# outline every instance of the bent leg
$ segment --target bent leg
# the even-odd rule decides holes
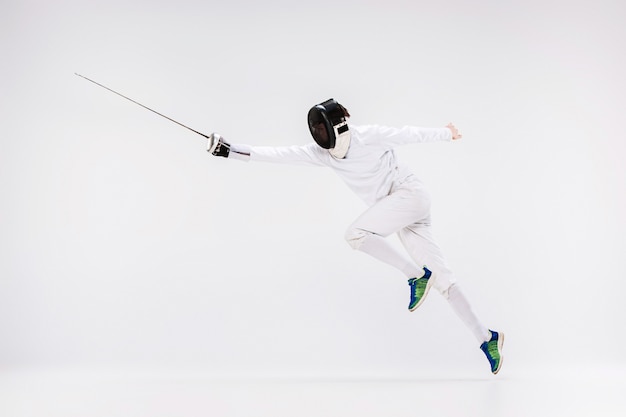
[[[416,265],[414,261],[394,248],[385,238],[390,235],[415,222],[428,214],[427,202],[412,193],[402,189],[394,192],[365,211],[346,231],[345,238],[352,248],[359,250],[383,262],[400,270],[409,278],[422,276],[424,272],[421,266]]]
[[[396,268],[403,272],[407,278],[420,277],[423,275],[423,271],[408,257],[402,254],[398,251],[382,236],[372,232],[361,229],[350,228],[346,233],[346,239],[353,248],[369,255],[380,261]]]

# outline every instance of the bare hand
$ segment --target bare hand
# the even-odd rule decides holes
[[[457,128],[451,123],[450,123],[445,127],[449,128],[452,134],[452,139],[455,140],[462,138],[462,136],[459,132]]]

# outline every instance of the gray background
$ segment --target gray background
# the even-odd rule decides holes
[[[245,163],[214,158],[206,153],[204,139],[75,76],[74,71],[86,75],[207,134],[216,130],[232,141],[257,145],[303,144],[310,141],[305,119],[309,106],[333,96],[349,108],[354,124],[442,126],[453,120],[465,137],[459,142],[402,147],[397,153],[432,191],[435,234],[482,321],[508,334],[505,372],[623,365],[626,213],[623,124],[625,83],[623,4],[617,1],[432,2],[391,0],[386,2],[106,1],[8,1],[0,18],[0,144],[0,369],[127,369],[207,373],[211,375],[420,375],[446,372],[485,375],[487,365],[473,338],[436,292],[416,313],[407,313],[408,288],[402,274],[351,249],[343,240],[344,230],[365,207],[333,174],[325,169]]]

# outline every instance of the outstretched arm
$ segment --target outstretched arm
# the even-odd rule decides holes
[[[400,145],[415,143],[426,143],[442,141],[448,141],[452,139],[451,130],[445,127],[439,128],[431,128],[412,126],[405,126],[401,128],[385,127],[380,127],[380,131],[383,142],[392,147]]]
[[[240,144],[231,144],[224,139],[220,134],[212,133],[209,138],[207,150],[214,155],[218,156],[246,161],[258,161],[291,164],[309,165],[324,166],[323,160],[324,156],[316,144],[312,144],[301,146],[284,146],[278,147],[256,146],[252,146]]]
[[[355,129],[359,131],[364,143],[375,146],[379,146],[385,149],[391,149],[403,145],[415,143],[424,143],[455,140],[461,138],[457,128],[450,122],[446,127],[436,128],[428,128],[412,126],[406,126],[399,128],[378,125],[362,126],[354,126]]]

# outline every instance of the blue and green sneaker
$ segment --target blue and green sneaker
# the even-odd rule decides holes
[[[419,307],[423,302],[429,290],[432,283],[430,279],[432,274],[430,270],[426,267],[424,267],[424,275],[419,278],[412,278],[407,281],[410,287],[410,303],[408,307],[409,311],[413,311]]]
[[[492,336],[490,340],[483,343],[480,348],[485,354],[491,366],[491,370],[494,375],[498,373],[501,367],[503,359],[502,350],[504,339],[504,334],[496,332],[497,331],[490,330]]]

